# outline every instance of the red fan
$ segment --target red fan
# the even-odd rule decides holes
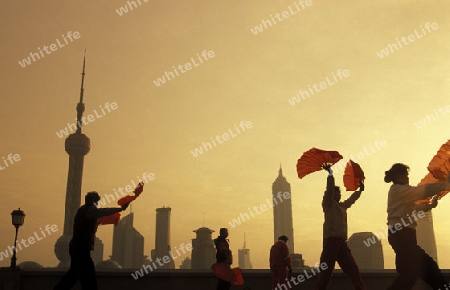
[[[137,196],[133,196],[130,195],[126,196],[118,200],[118,205],[123,206],[123,205],[128,203],[136,199]]]
[[[447,180],[445,179],[437,179],[430,173],[428,173],[420,182],[418,185],[435,183],[440,182],[444,182]],[[418,204],[427,204],[431,202],[432,197],[428,197],[428,198],[421,200],[416,201],[415,203]],[[450,190],[445,190],[439,193],[439,198],[437,199],[440,199],[450,191]]]
[[[337,162],[343,158],[337,151],[327,151],[315,148],[313,148],[305,152],[304,152],[300,159],[298,159],[297,166],[297,172],[300,179],[309,174],[313,172],[318,171],[322,169],[322,165],[325,164],[333,165]]]
[[[107,216],[103,216],[105,217],[98,218],[98,223],[99,225],[112,224],[117,225],[120,219],[120,213],[114,213],[114,214]]]
[[[144,184],[143,182],[140,182],[136,187],[134,191],[135,195],[133,196],[129,195],[122,198],[118,200],[118,205],[123,206],[123,205],[128,203],[134,200],[141,194],[143,190]]]
[[[447,176],[450,172],[450,140],[443,144],[437,153],[430,162],[428,168],[429,172],[433,175],[433,177],[439,180],[445,180]]]
[[[143,192],[144,184],[143,182],[140,182],[136,187],[134,191],[135,195],[138,196]]]
[[[346,163],[346,165],[343,178],[344,185],[347,191],[355,191],[358,189],[359,185],[359,181],[365,179],[364,173],[359,164],[356,163],[351,160],[348,160],[350,161]]]
[[[239,267],[233,268],[232,269],[228,263],[219,262],[212,265],[213,274],[217,277],[223,280],[231,282],[234,285],[243,285],[244,281],[242,276],[242,272],[240,268]]]

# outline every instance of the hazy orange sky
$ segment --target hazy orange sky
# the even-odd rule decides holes
[[[303,152],[313,147],[340,151],[346,162],[352,154],[366,173],[366,189],[361,198],[349,211],[349,234],[361,231],[386,231],[386,207],[389,184],[383,183],[384,171],[397,161],[411,166],[410,183],[416,185],[427,172],[426,166],[441,145],[449,139],[450,106],[449,3],[445,1],[347,1],[343,4],[332,1],[305,1],[304,8],[296,1],[148,1],[142,0],[126,13],[119,8],[128,4],[125,0],[62,2],[45,0],[37,2],[0,2],[0,33],[2,38],[1,71],[2,86],[0,120],[2,124],[0,154],[1,221],[0,252],[13,244],[14,234],[10,213],[19,206],[26,214],[25,224],[19,230],[19,239],[29,237],[48,224],[58,226],[57,232],[17,253],[18,261],[34,260],[46,266],[56,266],[58,262],[53,252],[55,241],[62,234],[68,163],[63,140],[56,133],[75,121],[84,49],[87,53],[84,101],[86,117],[96,111],[99,116],[82,128],[91,141],[91,151],[85,158],[82,194],[95,189],[102,196],[134,182],[145,173],[154,173],[155,179],[145,185],[144,194],[132,205],[136,228],[145,236],[145,255],[154,248],[156,207],[172,207],[171,244],[173,248],[196,237],[192,231],[204,225],[218,232],[220,227],[229,227],[231,248],[235,254],[243,246],[245,232],[254,268],[268,268],[268,253],[273,241],[273,210],[268,210],[232,229],[228,222],[271,198],[271,185],[277,176],[280,163],[292,189],[296,252],[302,254],[307,265],[318,263],[321,250],[323,217],[321,201],[326,179],[325,172],[314,173],[300,180],[296,172],[296,162]],[[450,268],[450,213],[445,198],[433,212],[439,264],[443,268]],[[230,129],[235,135],[196,157],[190,152]],[[105,244],[105,260],[111,255],[112,226],[99,227],[98,236]],[[394,268],[393,251],[386,240],[382,240],[386,268]],[[293,104],[300,90],[315,93]],[[18,154],[21,159],[5,167],[9,154]],[[166,73],[174,75],[165,84],[154,82]],[[107,102],[117,104],[116,110],[101,112]],[[236,134],[241,121],[252,125]],[[338,185],[342,185],[342,171],[335,174]],[[35,52],[28,66],[22,61]],[[9,258],[0,262],[1,267],[10,264]],[[255,26],[262,25],[256,35]]]

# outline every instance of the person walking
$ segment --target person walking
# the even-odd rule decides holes
[[[320,272],[316,287],[317,290],[326,290],[331,280],[336,260],[344,273],[350,278],[355,290],[365,290],[366,288],[362,279],[356,262],[347,244],[348,227],[347,224],[347,209],[351,207],[360,197],[362,191],[364,191],[364,185],[361,180],[359,183],[359,191],[355,191],[347,200],[340,202],[341,197],[340,188],[335,185],[335,181],[332,170],[328,164],[321,167],[326,170],[329,174],[327,178],[326,190],[323,197],[322,206],[324,214],[323,235],[323,248],[320,260],[320,264],[325,263],[328,267]]]
[[[416,212],[420,207],[414,203],[416,201],[430,197],[450,188],[450,173],[447,177],[446,183],[444,182],[414,186],[409,185],[409,168],[406,164],[396,163],[385,173],[384,181],[387,183],[393,183],[390,188],[388,194],[387,215],[387,222],[389,229],[388,236],[388,240],[396,255],[396,269],[399,274],[388,290],[411,290],[419,277],[435,290],[441,289],[447,289],[448,285],[437,264],[417,243],[416,231],[417,221],[417,216],[422,214]],[[427,208],[434,207],[437,203],[437,197],[433,197],[431,205]]]
[[[290,288],[287,283],[288,277],[288,271],[292,274],[292,267],[290,255],[289,250],[287,246],[288,237],[284,235],[279,237],[277,242],[271,247],[270,252],[270,257],[269,261],[271,274],[271,284],[272,290],[277,289],[282,289],[282,285],[285,285],[286,290]]]
[[[214,243],[216,247],[216,262],[219,263],[226,263],[229,267],[232,263],[232,253],[229,247],[229,244],[227,238],[229,234],[228,233],[228,229],[226,228],[220,228],[219,235],[214,241]],[[224,280],[219,278],[219,279],[216,290],[229,290],[231,286],[231,282]]]
[[[111,215],[124,210],[128,207],[129,203],[125,204],[119,208],[98,208],[98,201],[101,199],[97,192],[93,191],[87,193],[85,197],[85,204],[78,209],[74,219],[73,230],[73,236],[69,244],[69,252],[71,259],[70,268],[62,278],[59,283],[54,286],[53,290],[70,290],[79,278],[82,290],[98,290],[94,263],[91,257],[90,252],[94,249],[95,235],[98,225],[98,218]]]

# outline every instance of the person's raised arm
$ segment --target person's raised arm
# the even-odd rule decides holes
[[[322,203],[322,206],[324,210],[330,206],[333,202],[335,191],[335,182],[332,169],[331,169],[330,165],[326,164],[325,164],[321,166],[323,167],[322,168],[328,172],[329,174],[327,178],[326,190],[325,191]]]
[[[359,190],[355,191],[348,199],[342,202],[342,205],[346,208],[350,208],[360,197],[363,190],[364,192],[365,186],[361,179],[359,182]]]

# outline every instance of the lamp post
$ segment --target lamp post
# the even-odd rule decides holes
[[[24,212],[19,208],[18,210],[13,210],[12,214],[11,212],[12,218],[12,223],[15,227],[16,231],[15,233],[14,248],[13,255],[11,259],[11,263],[10,268],[16,268],[16,247],[18,231],[19,227],[23,225],[25,216]]]

